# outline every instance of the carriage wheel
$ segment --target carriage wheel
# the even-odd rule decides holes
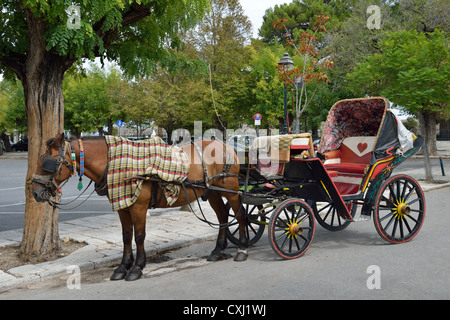
[[[305,253],[311,244],[315,230],[314,217],[311,209],[307,203],[297,199],[288,199],[280,204],[276,209],[271,218],[269,224],[269,242],[273,250],[280,256],[286,259],[294,259],[299,257]]]
[[[317,203],[314,203],[313,206],[314,210],[313,211],[316,219],[319,224],[326,229],[330,231],[339,231],[345,229],[351,222],[344,219],[338,214],[338,212],[333,203],[328,203],[324,206],[319,209],[317,207]],[[354,211],[356,211],[357,203],[350,202],[347,206],[352,206],[351,211],[352,216],[354,216]]]
[[[416,236],[422,226],[425,214],[425,201],[423,192],[419,184],[412,178],[406,175],[396,175],[385,181],[380,188],[374,203],[374,211],[373,218],[376,230],[383,239],[393,243],[401,243],[409,241]]]
[[[267,224],[266,219],[266,215],[273,211],[274,205],[268,206],[263,207],[262,205],[253,205],[245,204],[245,229],[248,241],[249,246],[253,245],[260,239],[264,232],[265,226]],[[239,225],[236,223],[228,227],[227,232],[227,237],[234,245],[239,245]],[[229,203],[227,201],[226,206],[229,211],[229,216],[233,218],[235,217],[234,213],[230,209]]]

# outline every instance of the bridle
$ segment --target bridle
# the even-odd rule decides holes
[[[41,198],[46,199],[50,199],[50,196],[55,197],[57,196],[57,191],[61,187],[55,181],[55,176],[60,170],[63,164],[68,168],[70,172],[74,172],[74,168],[70,162],[66,160],[65,155],[68,149],[71,148],[73,151],[73,145],[68,141],[64,141],[64,143],[60,146],[57,158],[52,158],[48,156],[43,159],[41,167],[43,171],[50,173],[50,175],[40,175],[34,174],[32,178],[32,183],[37,183],[43,186],[44,190],[41,194]],[[42,158],[49,151],[49,146],[46,151],[41,157]],[[43,193],[47,193],[46,195]]]

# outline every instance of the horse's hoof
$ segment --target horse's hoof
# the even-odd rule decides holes
[[[115,269],[111,277],[110,278],[111,281],[115,281],[124,279],[127,275],[127,270],[121,264],[119,267]]]
[[[134,266],[128,273],[126,277],[125,276],[125,281],[134,281],[140,279],[143,274],[141,268],[138,266]]]
[[[211,261],[214,262],[222,260],[225,260],[231,258],[231,255],[227,254],[226,254],[222,252],[216,253],[218,252],[212,252],[208,258],[207,257],[207,261]]]
[[[239,262],[246,261],[248,257],[248,253],[247,250],[244,250],[238,249],[238,251],[234,259],[234,261]]]

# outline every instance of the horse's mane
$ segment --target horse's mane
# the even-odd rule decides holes
[[[87,141],[103,140],[106,138],[103,136],[83,136],[80,140]],[[48,149],[54,142],[55,142],[56,138],[51,138],[47,140],[46,145]],[[74,141],[79,139],[77,136],[73,135],[71,135],[69,139],[70,141]]]
[[[106,138],[103,136],[83,136],[81,139],[81,140],[86,141],[100,140],[104,140]],[[74,141],[74,140],[78,140],[79,138],[73,135],[72,135],[69,140]]]
[[[48,139],[46,143],[47,148],[49,148],[53,143],[56,139],[57,138],[50,138],[52,139]]]

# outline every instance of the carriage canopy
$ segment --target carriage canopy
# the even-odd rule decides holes
[[[351,99],[339,101],[330,109],[324,129],[319,147],[318,152],[323,154],[326,152],[338,149],[345,138],[351,137],[372,136],[376,137],[376,141],[374,145],[371,163],[375,163],[378,160],[386,157],[397,152],[404,152],[412,148],[413,140],[413,136],[396,117],[389,108],[389,103],[387,99],[383,97],[375,97],[371,98]]]

